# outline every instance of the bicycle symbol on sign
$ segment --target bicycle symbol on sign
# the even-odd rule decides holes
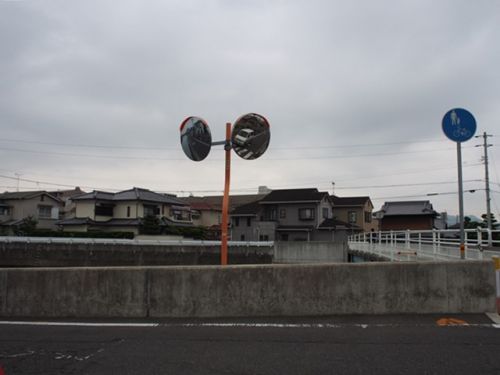
[[[450,113],[451,124],[454,128],[455,127],[453,134],[454,137],[465,138],[469,137],[471,135],[470,131],[466,128],[465,128],[460,125],[461,121],[460,118],[454,110]]]

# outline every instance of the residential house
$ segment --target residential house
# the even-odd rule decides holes
[[[349,223],[355,231],[369,232],[373,229],[374,230],[378,229],[378,225],[377,220],[373,218],[373,204],[368,196],[340,197],[332,195],[330,197],[333,203],[333,216],[338,220]]]
[[[395,230],[430,230],[435,228],[434,222],[438,214],[433,208],[432,204],[427,200],[423,201],[407,201],[385,202],[380,211],[375,214],[379,220],[380,224],[380,230],[384,231]]]
[[[346,232],[351,226],[347,223],[334,219],[332,213],[333,206],[329,194],[325,192],[320,192],[315,188],[308,189],[296,189],[274,190],[258,201],[237,207],[231,213],[231,239],[238,241],[338,241],[345,240]]]
[[[114,193],[99,191],[94,191],[71,198],[75,205],[75,217],[60,221],[59,225],[66,231],[86,231],[91,230],[114,231],[127,231],[138,235],[142,219],[147,216],[157,216],[160,220],[161,226],[173,226],[178,227],[193,226],[190,206],[173,195],[161,194],[142,188],[134,188],[129,190]]]
[[[216,196],[204,196],[200,197],[196,196],[178,198],[191,206],[192,212],[193,225],[200,226],[207,228],[215,228],[220,230],[220,226],[222,218],[222,204],[223,196],[220,195]],[[237,207],[246,204],[257,201],[263,198],[266,194],[251,194],[247,195],[230,195],[229,200],[229,211],[231,211]]]
[[[75,187],[75,189],[68,190],[64,190],[50,191],[49,194],[60,199],[63,203],[63,207],[58,216],[62,219],[75,217],[76,211],[76,206],[74,202],[70,199],[72,198],[86,193],[79,188],[81,187]]]
[[[21,224],[25,218],[31,217],[37,221],[37,228],[44,229],[56,229],[56,223],[59,219],[59,214],[63,206],[63,202],[60,199],[45,191],[25,191],[23,192],[7,192],[0,194],[0,233],[9,234],[13,234],[15,228]]]

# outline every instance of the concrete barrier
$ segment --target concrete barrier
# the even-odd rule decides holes
[[[337,242],[288,242],[275,242],[273,263],[285,263],[289,264],[298,263],[320,263],[347,262],[347,243]]]
[[[71,243],[69,239],[65,242],[55,243],[33,242],[0,242],[0,267],[90,267],[133,266],[180,265],[215,265],[220,264],[220,245],[207,244],[203,245],[178,244],[164,245],[123,243],[118,241],[114,243],[89,242],[85,243]],[[251,246],[240,245],[229,247],[229,264],[271,264],[274,250],[273,246]],[[128,240],[124,242],[134,242]]]
[[[343,314],[455,313],[480,313],[495,310],[495,273],[492,261],[462,261],[439,263],[379,263],[312,265],[281,265],[177,267],[57,268],[0,269],[0,316],[5,317],[53,317],[102,318],[125,317],[141,318],[154,317],[237,317],[268,316],[305,316]]]

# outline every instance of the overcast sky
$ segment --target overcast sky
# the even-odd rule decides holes
[[[338,196],[369,195],[378,210],[385,200],[430,199],[436,209],[454,215],[458,213],[456,144],[446,138],[441,129],[442,116],[451,108],[463,107],[475,114],[479,133],[493,134],[489,150],[493,213],[499,216],[500,198],[500,1],[420,0],[411,1],[233,0],[96,1],[0,0],[0,190],[33,189],[63,189],[67,186],[80,186],[85,190],[120,190],[135,186],[182,195],[213,195],[222,192],[224,176],[223,152],[219,145],[203,162],[193,162],[184,156],[179,142],[179,125],[186,116],[197,115],[208,121],[214,140],[223,140],[225,122],[233,122],[242,114],[253,112],[263,114],[271,124],[271,145],[259,160],[246,161],[233,154],[232,193],[256,193],[259,184],[274,188],[314,187],[332,192],[332,180]],[[483,141],[474,139],[463,144],[465,190],[478,189],[475,193],[465,193],[465,212],[478,215],[485,212],[484,167],[480,162],[483,149],[475,146]],[[429,193],[452,193],[425,197]]]

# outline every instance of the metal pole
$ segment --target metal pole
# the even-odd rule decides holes
[[[460,233],[460,258],[465,260],[465,247],[464,240],[465,236],[464,227],[464,218],[463,195],[463,189],[462,166],[461,143],[462,142],[457,142],[457,156],[458,178],[459,202],[459,211]]]
[[[226,137],[224,149],[225,149],[225,181],[223,201],[222,207],[221,240],[221,265],[227,265],[228,261],[228,250],[227,246],[228,240],[228,221],[229,201],[230,179],[231,153],[231,145],[230,141],[231,137],[231,123],[226,123]]]

